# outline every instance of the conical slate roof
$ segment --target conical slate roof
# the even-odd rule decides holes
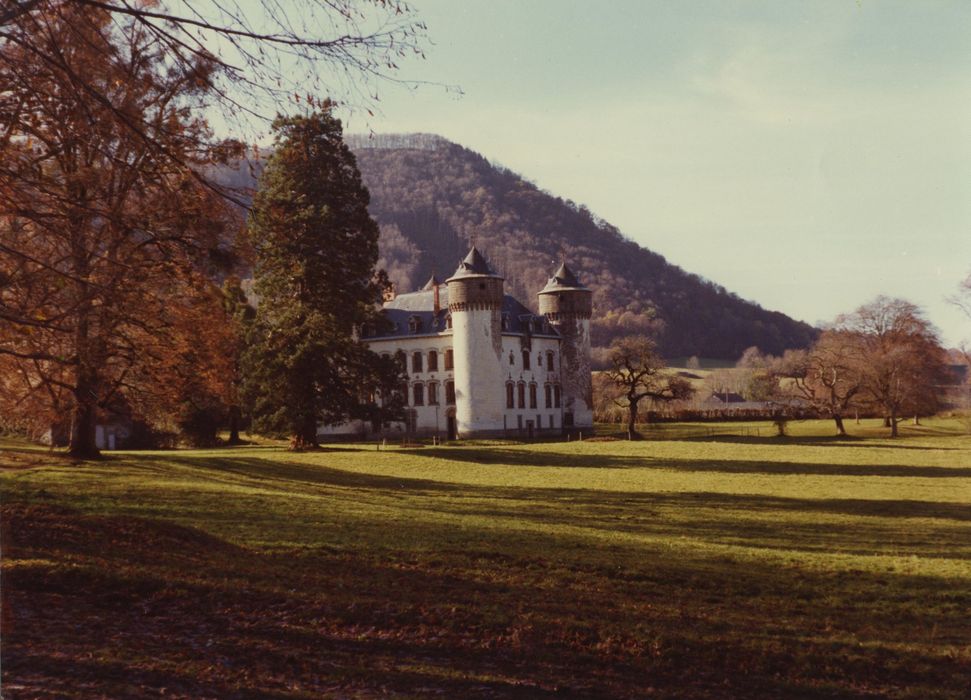
[[[483,255],[479,251],[474,245],[465,258],[459,265],[451,279],[462,277],[471,276],[498,276],[491,268]]]
[[[569,268],[564,261],[550,279],[540,294],[566,290],[580,290],[589,291]]]

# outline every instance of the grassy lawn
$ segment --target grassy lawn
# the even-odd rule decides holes
[[[374,445],[347,445],[296,455],[272,445],[202,451],[115,453],[102,462],[73,465],[59,455],[11,441],[0,442],[0,484],[3,490],[3,697],[355,698],[360,697],[800,697],[965,698],[971,691],[971,441],[958,422],[940,420],[904,427],[902,439],[890,441],[873,421],[847,427],[856,437],[837,441],[828,422],[795,423],[790,438],[774,438],[771,425],[670,425],[647,429],[650,440],[447,446],[377,451]]]

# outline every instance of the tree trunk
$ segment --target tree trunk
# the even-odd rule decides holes
[[[629,403],[628,425],[627,427],[629,440],[636,440],[640,439],[640,436],[636,429],[636,424],[638,412],[637,401]]]
[[[839,414],[834,414],[833,418],[836,425],[837,431],[838,436],[847,436],[843,421],[843,417]]]
[[[241,411],[239,406],[234,405],[229,407],[229,429],[230,431],[229,444],[234,445],[242,444],[239,434],[239,426],[241,418]]]
[[[294,451],[299,451],[318,448],[319,444],[317,438],[317,424],[315,419],[312,417],[305,421],[298,431],[292,436],[291,441],[290,449]]]
[[[894,438],[898,437],[898,423],[896,415],[896,409],[893,409],[889,418],[890,422],[891,433],[891,437]]]
[[[73,457],[79,459],[95,459],[101,456],[96,443],[97,410],[95,400],[97,383],[85,370],[79,374],[75,394],[75,399],[72,416],[70,440],[68,453]]]

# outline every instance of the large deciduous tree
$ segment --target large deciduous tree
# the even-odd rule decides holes
[[[937,332],[919,307],[905,300],[881,296],[852,313],[836,319],[836,330],[849,334],[858,344],[859,371],[864,393],[871,403],[885,415],[891,429],[891,436],[896,437],[898,433],[897,425],[902,416],[932,413],[936,408],[936,395],[946,370],[944,350],[940,347]]]
[[[142,399],[157,407],[175,400],[169,375],[175,357],[208,364],[204,349],[220,346],[219,340],[200,342],[200,335],[219,328],[210,316],[221,312],[209,280],[213,261],[223,258],[235,221],[224,201],[199,183],[198,170],[236,150],[213,141],[205,123],[190,113],[211,85],[213,63],[200,56],[192,63],[172,64],[159,43],[136,21],[123,21],[104,9],[72,3],[38,2],[17,18],[18,41],[6,35],[0,47],[0,262],[0,348],[6,413],[32,407],[47,422],[63,411],[71,411],[70,453],[79,457],[96,456],[95,427],[99,411],[122,398],[130,405]],[[136,129],[118,129],[118,119],[138,125]]]
[[[639,437],[636,428],[640,402],[645,399],[664,402],[687,399],[694,393],[689,382],[682,378],[664,373],[666,366],[657,349],[656,342],[645,336],[633,336],[616,340],[611,346],[609,358],[610,366],[604,373],[622,392],[622,398],[619,403],[628,410],[628,435],[631,440]]]
[[[819,414],[833,419],[839,436],[846,436],[844,421],[847,412],[860,407],[864,388],[864,375],[861,360],[861,344],[859,335],[843,330],[826,330],[808,351],[787,351],[781,360],[780,373],[789,379],[796,395]]]
[[[245,386],[257,431],[290,434],[295,449],[316,446],[319,423],[336,423],[352,417],[375,417],[376,394],[380,393],[390,407],[394,391],[404,379],[398,362],[375,355],[353,333],[365,323],[381,323],[376,311],[387,277],[374,271],[378,256],[378,228],[367,212],[369,194],[361,182],[354,155],[343,142],[341,125],[325,102],[324,109],[307,115],[275,120],[276,147],[265,168],[250,214],[249,229],[255,256],[255,289],[259,302],[244,366]]]

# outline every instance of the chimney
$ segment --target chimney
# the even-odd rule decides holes
[[[396,296],[396,286],[392,283],[384,290],[383,295],[383,301],[386,302],[393,301]]]
[[[436,283],[433,289],[433,295],[434,313],[437,317],[440,311],[440,285]]]

